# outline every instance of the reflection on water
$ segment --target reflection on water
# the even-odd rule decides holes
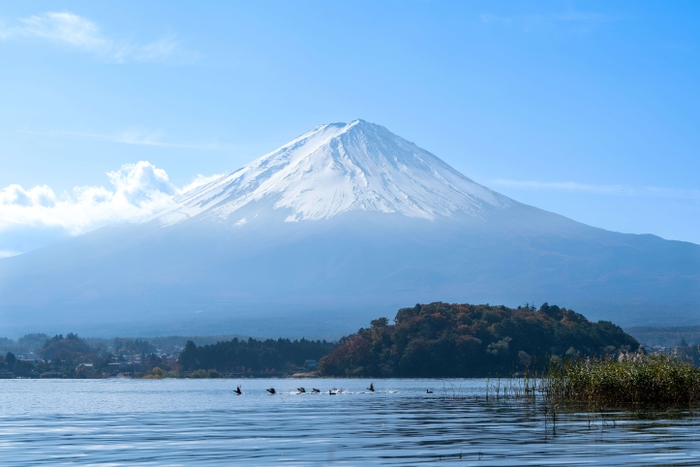
[[[147,465],[170,466],[293,465],[338,466],[447,464],[487,466],[554,465],[700,465],[700,417],[691,413],[643,414],[558,412],[555,427],[542,406],[484,400],[485,380],[463,380],[447,382],[431,380],[377,380],[374,394],[366,390],[370,380],[284,380],[88,380],[0,380],[0,464],[4,466],[51,465]],[[320,388],[322,394],[295,394],[298,386]],[[326,391],[337,386],[344,390],[332,397]],[[232,391],[241,383],[243,394],[237,397]],[[266,394],[267,387],[276,387],[277,395]]]

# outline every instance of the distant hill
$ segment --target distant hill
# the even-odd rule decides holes
[[[322,125],[238,170],[177,197],[175,207],[142,224],[109,227],[16,257],[0,259],[0,321],[5,336],[65,329],[91,336],[136,335],[181,335],[230,333],[260,337],[337,338],[373,319],[411,303],[436,301],[519,304],[549,300],[585,312],[591,319],[608,319],[625,326],[700,324],[700,245],[666,240],[650,235],[630,235],[604,231],[518,202],[474,182],[432,154],[378,125],[359,120],[353,122]]]
[[[543,369],[550,359],[613,355],[620,351],[635,351],[640,344],[619,327],[607,321],[593,323],[574,311],[545,304],[536,311],[532,308],[513,309],[502,306],[436,303],[400,309],[392,326],[386,318],[372,321],[371,327],[361,329],[355,334],[343,338],[331,353],[319,362],[319,374],[326,376],[413,377],[437,378],[448,377],[468,377],[494,375],[508,376],[513,373],[535,368]]]
[[[647,326],[638,326],[625,328],[626,332],[632,335],[641,343],[646,346],[659,346],[671,349],[677,346],[688,345],[700,345],[700,326],[683,326],[665,327],[659,326],[655,327]]]

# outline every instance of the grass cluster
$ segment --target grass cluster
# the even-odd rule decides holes
[[[655,355],[647,356],[640,353],[620,355],[617,359],[604,358],[600,359],[582,359],[574,361],[565,361],[551,366],[544,380],[544,392],[555,402],[578,402],[599,405],[638,405],[642,404],[679,405],[697,405],[700,401],[700,369],[671,355]]]
[[[179,373],[172,371],[167,371],[160,368],[156,366],[150,372],[146,374],[141,377],[143,379],[158,379],[171,378],[175,378],[179,377]]]

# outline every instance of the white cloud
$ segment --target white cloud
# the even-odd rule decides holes
[[[587,193],[594,194],[639,197],[662,198],[689,199],[700,199],[700,190],[694,189],[678,189],[661,187],[645,186],[639,187],[624,185],[602,185],[586,184],[574,182],[552,182],[530,181],[523,181],[496,179],[487,184],[499,186],[535,190],[546,190]]]
[[[167,173],[146,161],[141,161],[135,164],[124,164],[119,170],[106,173],[112,185],[108,188],[101,186],[87,186],[74,188],[72,194],[65,193],[57,194],[46,185],[25,189],[19,185],[11,185],[0,190],[0,232],[17,227],[60,227],[72,235],[77,235],[105,225],[121,222],[139,222],[149,219],[156,213],[174,205],[173,197],[182,192],[205,183],[214,177],[199,176],[185,188],[179,189],[170,182]],[[16,252],[0,252],[0,257],[10,255]]]
[[[208,143],[199,144],[170,142],[162,140],[162,131],[151,131],[129,130],[121,132],[116,132],[112,134],[104,134],[75,131],[50,131],[46,132],[27,130],[16,130],[20,133],[61,138],[69,137],[91,139],[115,143],[140,146],[205,150],[226,150],[235,149],[238,147],[230,144]]]
[[[482,24],[489,25],[517,26],[527,30],[531,30],[544,27],[560,27],[573,32],[588,32],[597,27],[607,23],[619,20],[619,17],[593,12],[581,11],[570,9],[562,13],[550,14],[534,14],[526,15],[504,16],[487,13],[480,14],[479,19]]]
[[[97,24],[85,18],[70,12],[49,12],[39,15],[35,15],[18,20],[17,25],[12,27],[0,27],[0,39],[8,39],[24,37],[40,39],[92,53],[101,58],[110,62],[123,63],[128,61],[145,62],[160,61],[184,55],[178,46],[178,41],[174,35],[167,36],[146,44],[138,44],[127,41],[116,41],[104,35]]]

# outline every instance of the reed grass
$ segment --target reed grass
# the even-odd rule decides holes
[[[598,405],[662,405],[679,406],[700,405],[700,369],[673,355],[646,355],[639,353],[624,353],[615,358],[592,358],[557,362],[549,367],[542,380],[542,389],[547,399],[556,402],[577,402]]]

